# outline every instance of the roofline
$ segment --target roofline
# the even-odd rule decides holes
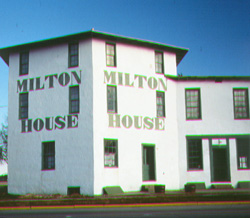
[[[10,53],[19,52],[26,50],[53,45],[63,44],[64,43],[68,43],[72,41],[77,41],[86,39],[91,38],[96,38],[108,40],[116,42],[120,42],[137,45],[145,47],[151,47],[155,49],[173,52],[177,54],[177,65],[179,64],[184,57],[188,51],[188,49],[157,42],[135,38],[112,34],[110,33],[98,31],[91,29],[93,30],[72,34],[58,37],[42,40],[26,43],[7,47],[1,48],[0,49],[0,55],[7,65],[9,65],[9,55]]]
[[[169,79],[177,81],[213,81],[217,82],[228,81],[250,81],[250,76],[181,76],[165,75],[166,78]]]

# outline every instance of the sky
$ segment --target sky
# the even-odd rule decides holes
[[[189,51],[177,68],[178,73],[187,76],[250,76],[250,0],[0,0],[0,48],[81,32],[90,30],[92,27],[96,30],[142,39],[150,40],[180,47],[188,48]],[[8,67],[0,57],[0,123],[4,122],[6,118],[8,109]]]

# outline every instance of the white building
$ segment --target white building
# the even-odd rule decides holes
[[[0,55],[9,67],[9,150],[8,185],[9,193],[21,194],[32,193],[59,193],[66,194],[69,187],[80,188],[80,193],[91,195],[102,194],[105,186],[119,186],[125,191],[139,191],[144,184],[163,184],[167,190],[183,189],[187,182],[205,182],[207,188],[216,183],[227,183],[236,187],[238,182],[250,180],[250,128],[248,91],[250,87],[250,77],[177,77],[177,66],[189,50],[183,48],[99,32],[92,30],[82,33],[9,47],[0,49]]]

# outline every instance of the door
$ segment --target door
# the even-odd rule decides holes
[[[230,177],[229,160],[227,146],[225,147],[214,147],[212,148],[213,156],[213,162],[212,160],[213,166],[213,170],[212,180],[215,182],[221,182],[230,181]]]
[[[142,158],[143,164],[142,162],[143,168],[143,181],[150,181],[155,180],[155,149],[154,145],[143,145],[142,148]]]

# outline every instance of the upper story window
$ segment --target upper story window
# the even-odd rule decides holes
[[[20,93],[19,96],[19,119],[24,119],[28,118],[28,93]]]
[[[107,88],[107,111],[113,113],[117,113],[117,91],[116,86],[112,86],[108,85]]]
[[[248,94],[248,90],[247,88],[243,88],[241,89],[233,89],[234,108],[234,118],[237,119],[244,119],[249,118],[249,107]]]
[[[78,43],[70,43],[69,46],[69,67],[76,67],[78,66],[79,58],[79,54]]]
[[[201,110],[200,93],[200,89],[187,89],[185,90],[186,104],[186,119],[189,120],[201,119]]]
[[[55,141],[50,141],[48,142],[43,142],[42,145],[42,170],[54,170],[55,168]]]
[[[28,74],[29,64],[29,52],[21,52],[20,55],[20,68],[19,75],[26,75]]]
[[[163,56],[163,52],[157,52],[156,50],[155,55],[155,72],[158,73],[164,73],[164,63]]]
[[[157,91],[156,94],[157,113],[157,117],[165,117],[165,92],[163,92]]]
[[[116,67],[116,45],[112,43],[106,43],[106,64],[107,66]]]
[[[69,112],[70,114],[75,113],[79,113],[80,104],[79,93],[79,86],[77,85],[78,86],[73,86],[69,87]]]
[[[187,156],[188,166],[188,170],[202,170],[203,168],[202,148],[202,140],[200,139],[188,139],[187,142]]]

